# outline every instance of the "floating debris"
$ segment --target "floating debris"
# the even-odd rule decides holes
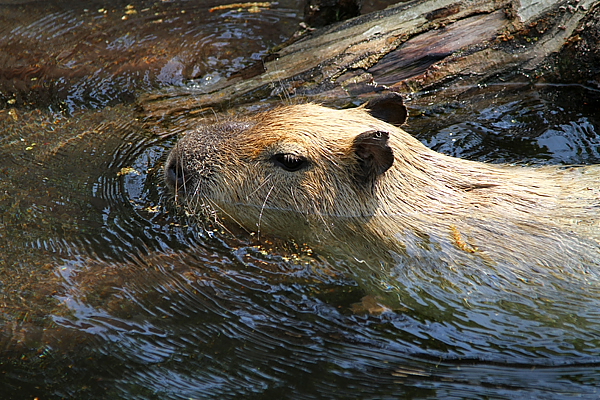
[[[130,175],[141,175],[140,172],[131,167],[123,167],[118,173],[117,171],[117,176]]]
[[[232,9],[248,9],[249,12],[260,12],[260,8],[270,8],[273,2],[249,2],[247,3],[235,3],[213,7],[209,9],[209,12]]]

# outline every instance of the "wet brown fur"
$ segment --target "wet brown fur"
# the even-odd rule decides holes
[[[365,108],[335,110],[312,104],[282,107],[241,120],[232,130],[229,123],[214,124],[189,133],[171,153],[169,161],[178,160],[186,174],[185,187],[176,188],[193,214],[206,213],[206,208],[226,224],[238,224],[248,230],[342,250],[364,259],[388,260],[405,265],[425,265],[436,269],[470,265],[476,269],[491,267],[508,275],[545,267],[565,275],[588,274],[600,265],[600,170],[597,166],[564,168],[556,167],[529,168],[473,162],[446,156],[429,149],[401,129],[372,117]],[[388,144],[395,155],[391,167],[368,183],[357,181],[356,136],[369,131],[389,132]],[[286,171],[273,163],[272,156],[280,153],[294,154],[308,159],[308,167],[296,172]]]

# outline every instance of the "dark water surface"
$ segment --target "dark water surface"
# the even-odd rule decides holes
[[[303,247],[233,237],[188,223],[188,218],[175,207],[161,180],[161,166],[176,137],[156,135],[156,128],[135,119],[136,113],[126,94],[187,80],[222,79],[266,52],[270,41],[290,32],[255,31],[251,22],[270,27],[273,22],[289,24],[292,31],[299,18],[293,4],[281,3],[255,14],[236,10],[208,13],[198,2],[110,3],[118,11],[110,28],[125,15],[140,16],[145,8],[171,15],[196,15],[163,31],[150,29],[150,22],[129,26],[120,34],[108,32],[106,43],[124,43],[134,36],[128,69],[161,46],[166,55],[138,72],[135,68],[116,71],[122,55],[106,47],[99,51],[105,61],[97,63],[66,55],[70,63],[90,65],[63,83],[50,69],[35,73],[36,87],[26,73],[7,78],[9,67],[19,63],[2,52],[4,109],[0,110],[0,399],[124,398],[124,399],[597,398],[600,383],[600,291],[596,281],[558,302],[519,300],[493,287],[480,288],[490,293],[490,299],[506,298],[505,307],[438,304],[430,295],[448,288],[412,288],[418,301],[434,310],[424,314],[408,307],[377,314],[350,274],[345,274],[342,260],[325,259]],[[511,85],[474,88],[467,97],[437,105],[421,102],[418,96],[411,102],[411,120],[407,129],[436,151],[487,162],[513,162],[527,164],[600,163],[600,93],[580,86]],[[69,32],[93,39],[102,30],[81,32],[89,21],[110,14],[105,3],[65,4],[64,8],[41,2],[1,6],[0,48],[21,52],[27,46],[42,54],[62,54],[68,48]],[[191,56],[202,41],[214,47],[197,60]],[[185,68],[175,69],[166,66],[176,57]],[[121,14],[132,3],[139,14]],[[500,328],[491,336],[487,323]],[[48,49],[26,40],[42,40]],[[24,59],[22,68],[38,64]],[[516,326],[515,321],[527,321],[527,326]]]
[[[196,80],[199,85],[221,79],[261,59],[271,47],[288,39],[297,28],[301,17],[299,0],[282,0],[270,7],[214,9],[225,2],[219,0],[187,1],[118,0],[104,1],[41,1],[15,0],[0,2],[0,105],[37,107],[50,105],[53,110],[71,111],[82,108],[93,108],[132,100],[142,91]]]

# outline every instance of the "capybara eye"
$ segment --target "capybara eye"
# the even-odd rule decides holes
[[[272,157],[274,164],[282,168],[287,171],[294,172],[299,170],[304,167],[307,163],[307,161],[304,157],[292,154],[286,153],[281,154],[277,154]]]

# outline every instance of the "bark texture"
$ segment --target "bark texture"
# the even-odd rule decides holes
[[[600,35],[599,1],[590,0],[498,0],[494,1],[472,0],[419,0],[397,5],[314,31],[307,31],[275,51],[261,63],[211,87],[176,89],[149,94],[140,99],[140,109],[145,117],[166,122],[183,115],[191,115],[244,106],[257,100],[280,101],[294,97],[341,106],[363,102],[380,90],[391,90],[402,93],[424,93],[443,86],[445,96],[458,95],[465,87],[520,78],[590,83],[598,87],[599,69],[598,39]]]

